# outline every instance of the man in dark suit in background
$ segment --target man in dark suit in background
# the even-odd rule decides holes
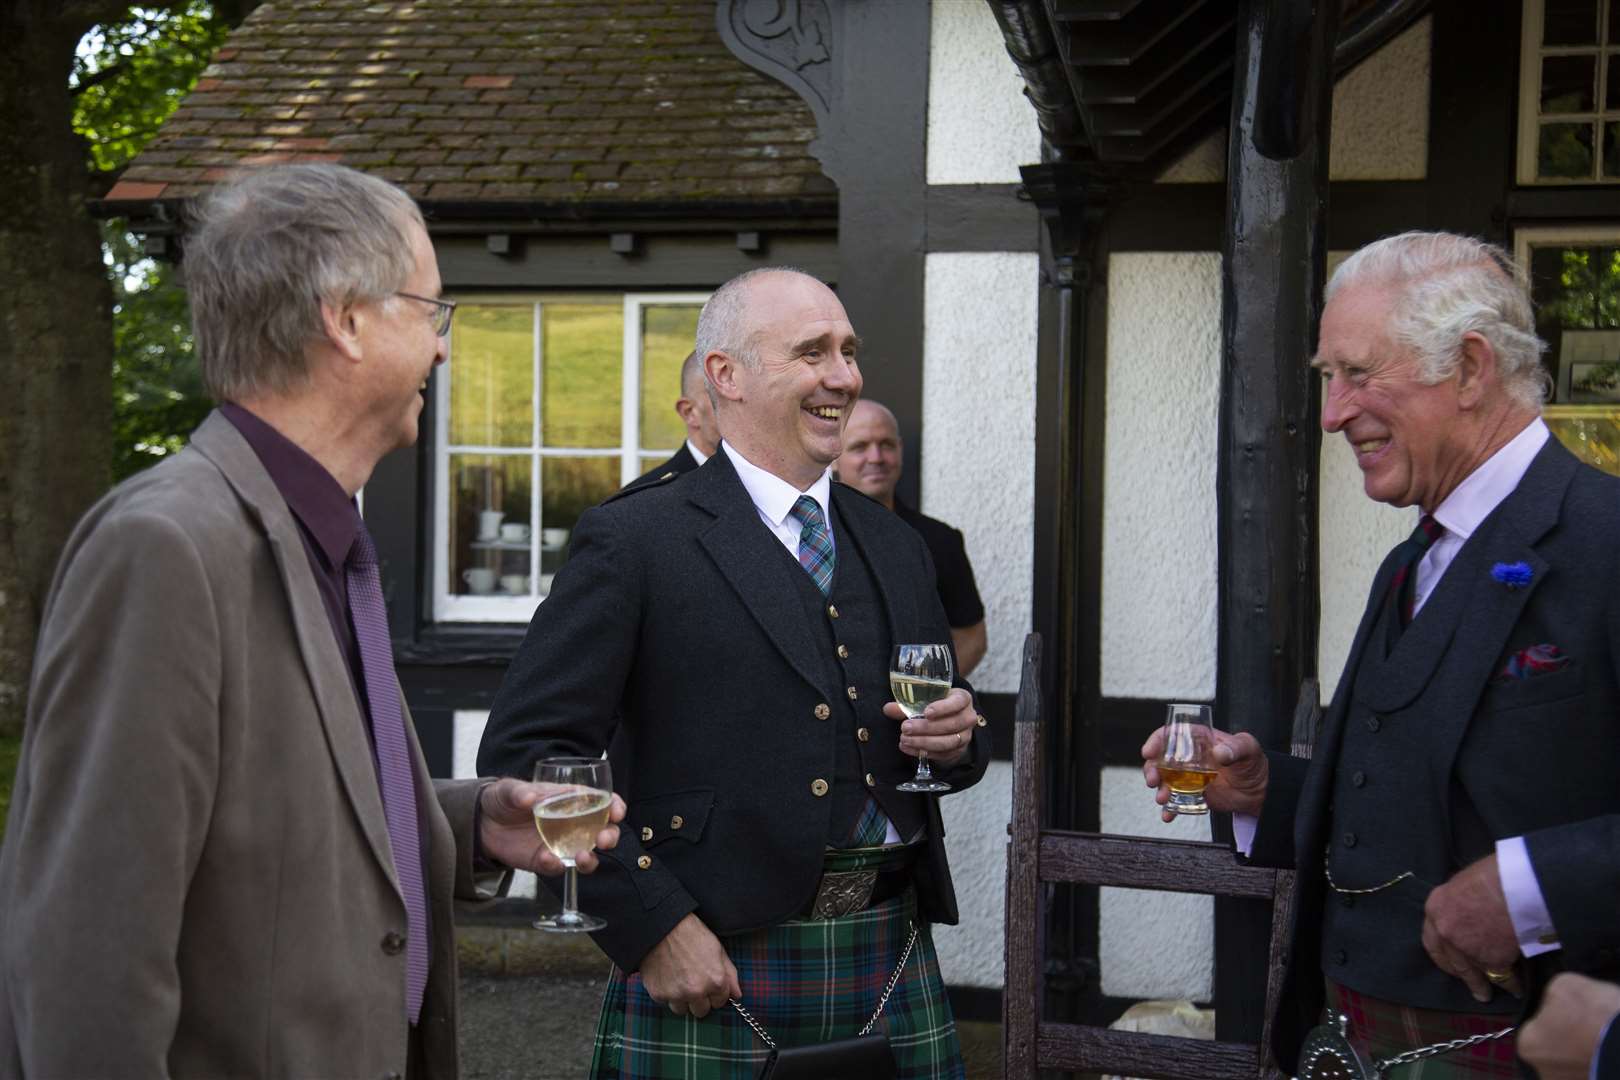
[[[1278,1062],[1292,1068],[1305,1030],[1326,1008],[1351,1017],[1350,1038],[1379,1058],[1505,1027],[1553,969],[1613,970],[1620,947],[1613,897],[1620,892],[1620,823],[1611,794],[1620,765],[1620,548],[1620,481],[1580,463],[1552,437],[1539,415],[1546,382],[1527,283],[1501,249],[1452,234],[1409,233],[1377,242],[1349,257],[1328,285],[1316,364],[1325,378],[1321,423],[1351,443],[1370,499],[1423,511],[1417,531],[1384,560],[1310,761],[1263,752],[1250,735],[1218,735],[1219,776],[1210,789],[1211,806],[1237,812],[1233,831],[1256,863],[1298,867],[1290,964],[1275,1027]],[[1435,1058],[1423,1076],[1515,1076],[1510,1040],[1481,1043]],[[1159,735],[1143,746],[1147,782],[1158,786]]]
[[[720,437],[716,426],[713,407],[705,387],[701,358],[695,349],[683,361],[680,376],[681,395],[673,407],[686,426],[687,436],[682,446],[667,460],[631,482],[629,488],[653,479],[668,479],[702,466],[706,460],[716,452]]]
[[[905,723],[890,697],[889,660],[894,643],[949,643],[949,632],[921,537],[887,510],[830,477],[848,413],[862,387],[856,336],[835,294],[807,274],[775,269],[750,272],[722,286],[704,307],[696,334],[724,442],[708,465],[683,476],[628,489],[580,518],[570,559],[535,617],[498,695],[479,757],[480,768],[522,776],[538,756],[611,753],[619,786],[634,808],[621,843],[582,886],[581,905],[609,923],[595,938],[615,964],[597,1033],[595,1076],[754,1076],[766,1049],[726,999],[738,998],[778,1043],[789,1046],[853,1036],[871,1016],[892,973],[905,966],[881,1017],[903,1077],[961,1077],[962,1060],[927,924],[958,921],[936,796],[897,792],[923,751],[957,791],[982,777],[990,750],[964,683]]]
[[[894,511],[923,537],[934,562],[937,586],[950,626],[958,663],[963,675],[971,674],[987,650],[985,613],[960,531],[907,505],[894,494],[901,476],[902,444],[896,419],[887,407],[868,398],[857,402],[846,427],[843,451],[836,465],[836,477]]]

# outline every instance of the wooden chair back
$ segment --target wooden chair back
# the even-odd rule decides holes
[[[1292,872],[1241,866],[1227,845],[1042,829],[1038,818],[1043,799],[1040,675],[1041,637],[1033,632],[1026,640],[1017,706],[1012,815],[1006,883],[1006,984],[1003,1000],[1005,1080],[1033,1080],[1043,1068],[1169,1080],[1272,1080],[1286,1075],[1273,1064],[1268,1045],[1289,927]],[[1046,884],[1070,883],[1265,899],[1274,903],[1264,1030],[1258,1044],[1223,1042],[1110,1030],[1086,1025],[1046,1022],[1042,1018]]]

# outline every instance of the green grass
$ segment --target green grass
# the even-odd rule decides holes
[[[0,833],[3,833],[6,815],[9,808],[10,797],[21,745],[21,735],[14,736],[0,736]]]

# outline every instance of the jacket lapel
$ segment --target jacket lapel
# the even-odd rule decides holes
[[[697,538],[754,620],[788,663],[812,686],[830,700],[832,695],[807,660],[816,655],[816,644],[798,593],[798,584],[791,575],[804,572],[763,524],[753,503],[725,452],[721,449],[689,481],[692,502],[716,518]]]
[[[216,411],[194,432],[190,444],[217,466],[261,525],[278,567],[291,611],[299,647],[309,677],[323,728],[338,772],[366,839],[379,862],[397,884],[376,769],[352,681],[340,651],[334,645],[330,622],[311,571],[297,525],[282,496],[250,446],[231,423]]]
[[[1526,602],[1545,576],[1548,567],[1533,547],[1556,524],[1564,495],[1578,463],[1552,436],[1538,454],[1514,491],[1490,514],[1460,550],[1425,605],[1402,635],[1385,663],[1376,665],[1377,673],[1358,678],[1357,691],[1373,710],[1389,712],[1407,707],[1431,687],[1469,695],[1467,703],[1455,702],[1443,712],[1444,722],[1456,724],[1459,737],[1489,677],[1489,667],[1501,651]],[[1494,564],[1524,562],[1532,568],[1532,579],[1527,586],[1512,589],[1491,579]],[[1467,626],[1467,648],[1451,649],[1454,638],[1461,627]]]
[[[870,570],[882,599],[890,630],[896,644],[921,622],[910,594],[896,594],[895,583],[913,580],[918,568],[914,557],[907,563],[906,556],[916,556],[916,551],[906,551],[874,542],[869,529],[873,513],[891,513],[836,481],[831,486],[831,500],[842,531],[834,539],[841,543],[846,539],[858,549]]]

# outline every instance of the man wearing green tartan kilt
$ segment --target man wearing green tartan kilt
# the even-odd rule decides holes
[[[965,682],[910,721],[889,698],[889,660],[895,645],[951,642],[927,550],[917,534],[877,503],[829,479],[849,410],[862,390],[857,338],[836,296],[821,282],[794,270],[754,270],[720,287],[700,315],[697,345],[723,440],[720,450],[697,471],[625,491],[580,517],[567,563],[534,619],[498,696],[479,756],[480,772],[526,775],[542,756],[609,753],[619,789],[630,805],[620,845],[581,886],[580,907],[609,924],[592,936],[616,964],[604,1002],[591,1074],[600,1078],[753,1077],[767,1056],[767,1044],[733,1001],[782,1049],[852,1038],[870,1021],[887,1037],[900,1078],[961,1078],[961,1054],[931,939],[930,924],[958,921],[936,795],[896,791],[925,754],[938,778],[960,791],[982,778],[989,744]]]

